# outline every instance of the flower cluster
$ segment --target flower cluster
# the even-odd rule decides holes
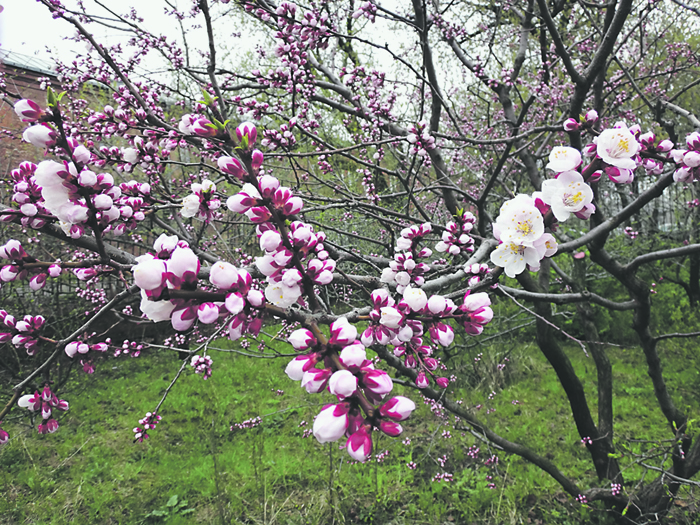
[[[422,157],[427,157],[429,151],[435,148],[435,138],[431,136],[426,122],[422,121],[409,128],[409,133],[406,138],[410,145],[409,152],[412,154],[416,154]]]
[[[204,381],[210,378],[212,374],[212,368],[213,361],[211,357],[206,355],[194,355],[191,359],[190,364],[194,369],[196,374],[202,374]]]
[[[506,274],[511,278],[523,272],[528,265],[533,271],[539,269],[541,259],[556,253],[557,245],[553,236],[545,231],[544,218],[537,206],[534,198],[520,193],[515,198],[505,202],[501,207],[500,214],[493,226],[494,237],[502,243],[491,254],[490,259],[496,266],[503,267]]]
[[[700,179],[700,133],[694,132],[686,137],[687,150],[671,150],[671,156],[678,167],[674,173],[674,180],[678,182],[692,182]]]
[[[11,341],[14,346],[18,348],[24,348],[29,356],[35,355],[37,349],[39,333],[44,326],[45,320],[41,315],[36,316],[26,315],[22,320],[18,320],[13,316],[4,310],[0,310],[0,320],[9,331],[0,333],[0,343]]]
[[[149,437],[148,431],[153,430],[162,419],[161,415],[158,415],[148,412],[145,417],[139,420],[139,424],[142,427],[136,427],[133,429],[134,435],[134,442],[143,442],[144,439],[148,439]]]
[[[352,13],[352,17],[356,19],[364,16],[366,18],[371,22],[374,23],[376,17],[377,9],[376,5],[369,1],[365,1],[367,2],[362,3],[358,9]]]
[[[435,246],[436,251],[442,253],[446,252],[454,256],[464,253],[469,254],[474,252],[474,239],[469,235],[476,222],[476,218],[471,212],[463,211],[460,215],[453,220],[447,223],[441,239]]]
[[[418,245],[423,238],[433,230],[430,222],[405,228],[401,231],[396,247],[397,252],[387,268],[382,271],[381,282],[394,284],[398,293],[403,293],[407,287],[414,285],[419,287],[423,285],[425,281],[424,274],[430,269],[427,264],[415,262],[421,258],[426,258],[432,256],[432,250],[426,247],[419,250]]]
[[[251,288],[253,278],[246,270],[238,269],[229,263],[220,260],[210,268],[208,281],[220,291],[214,294],[215,298],[221,300],[203,301],[197,298],[174,297],[176,290],[189,291],[196,291],[198,286],[198,276],[201,264],[198,258],[185,241],[178,240],[177,236],[169,236],[162,234],[154,244],[155,254],[149,253],[136,259],[138,263],[131,269],[135,282],[141,290],[141,310],[149,319],[156,321],[171,320],[173,328],[179,331],[189,330],[197,320],[205,325],[217,322],[221,316],[233,316],[229,326],[229,336],[233,339],[237,339],[247,330],[256,334],[261,326],[261,319],[255,316],[255,311],[265,303],[261,292]]]
[[[193,183],[190,188],[193,193],[183,198],[181,213],[184,218],[191,218],[196,216],[203,220],[207,221],[211,218],[211,214],[220,207],[221,203],[215,194],[216,190],[216,185],[211,181],[206,179],[199,183]]]
[[[53,409],[63,411],[67,411],[69,407],[68,402],[64,400],[59,400],[47,383],[40,394],[38,390],[33,394],[26,395],[19,398],[18,402],[18,406],[25,408],[33,412],[41,412],[42,422],[37,427],[37,431],[41,434],[53,433],[57,431],[59,427],[58,422],[52,417]]]

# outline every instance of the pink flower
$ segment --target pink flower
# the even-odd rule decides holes
[[[313,429],[313,433],[319,443],[334,442],[341,438],[345,433],[349,424],[348,414],[349,410],[349,403],[341,403],[336,405],[328,405],[319,413],[314,422]]]
[[[641,147],[634,136],[623,122],[618,122],[614,128],[610,128],[605,130],[595,139],[597,155],[605,162],[609,165],[630,170],[634,170],[637,166],[632,157],[636,155]]]
[[[361,462],[365,462],[372,452],[372,442],[370,433],[366,427],[362,426],[360,429],[351,435],[346,444],[346,450],[351,457],[357,461]]]
[[[574,170],[580,165],[582,160],[580,152],[574,148],[561,146],[559,147],[554,147],[550,153],[549,158],[549,162],[546,167],[546,168],[559,173]]]
[[[380,408],[380,413],[383,417],[387,417],[397,421],[402,421],[407,419],[415,409],[416,405],[412,400],[402,396],[395,396],[385,403]]]

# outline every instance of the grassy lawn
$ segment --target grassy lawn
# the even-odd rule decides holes
[[[225,523],[426,523],[605,523],[605,513],[575,504],[549,477],[519,459],[489,449],[452,417],[436,418],[415,391],[407,392],[420,406],[401,437],[394,439],[375,433],[375,458],[367,465],[354,464],[337,444],[319,445],[313,437],[303,437],[323,404],[332,401],[329,395],[310,396],[283,375],[286,360],[253,359],[232,353],[214,353],[214,376],[206,382],[188,367],[160,410],[163,420],[144,443],[133,443],[133,428],[144,414],[153,409],[181,364],[174,352],[150,350],[137,357],[101,361],[94,375],[74,377],[61,394],[71,403],[57,434],[42,436],[30,428],[23,412],[14,411],[2,426],[11,433],[11,441],[0,449],[0,524]],[[555,376],[531,344],[512,352],[509,364],[502,372],[495,367],[505,349],[485,348],[478,363],[471,355],[451,364],[472,381],[470,388],[455,392],[469,406],[482,405],[479,416],[510,439],[524,443],[553,460],[584,488],[598,484],[590,461],[571,420],[568,403]],[[664,420],[652,396],[640,351],[613,347],[609,351],[615,373],[616,394],[615,411],[617,437],[653,441],[669,437]],[[697,358],[689,348],[668,344],[660,348],[670,359],[665,373],[674,379],[672,394],[697,413],[699,402]],[[595,405],[595,366],[577,347],[568,352],[585,383],[590,404]],[[256,417],[263,418],[259,427],[240,429],[231,425]],[[626,470],[628,481],[643,475],[640,466]],[[483,463],[493,454],[499,454],[499,465],[490,468]],[[451,482],[439,476],[451,473]]]

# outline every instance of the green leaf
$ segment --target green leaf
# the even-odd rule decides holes
[[[166,505],[168,507],[172,507],[178,504],[178,496],[176,495],[172,495],[174,496],[171,496]]]

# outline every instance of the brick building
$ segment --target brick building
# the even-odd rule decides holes
[[[22,142],[21,136],[27,124],[21,122],[14,111],[13,105],[16,100],[15,96],[31,99],[42,105],[46,103],[46,90],[41,88],[41,80],[49,80],[54,86],[58,85],[56,74],[50,62],[4,49],[0,49],[0,71],[3,75],[8,95],[0,100],[0,180],[5,180],[10,171],[15,168],[21,161],[28,160],[37,162],[43,159],[43,153],[32,145]]]

